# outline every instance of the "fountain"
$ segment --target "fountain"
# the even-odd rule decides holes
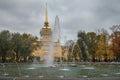
[[[60,46],[60,53],[61,51],[60,56],[60,66],[62,66],[62,55],[61,42],[61,31],[60,27],[59,18],[60,17],[56,16],[55,19],[54,31],[53,32],[54,38],[53,38],[55,42],[59,42],[60,43],[59,48]]]
[[[53,51],[54,45],[52,41],[49,45],[49,50],[48,48],[49,52],[46,52],[45,57],[44,55],[45,59],[45,66],[48,67],[55,67],[54,64],[54,62]]]
[[[75,61],[75,58],[73,52],[75,51],[73,51],[76,45],[79,50],[81,54],[81,58],[83,57],[81,51],[81,50],[78,44],[77,45],[77,41],[73,41],[73,44],[71,53],[72,63],[68,64],[63,63],[63,61],[61,57],[63,56],[61,52],[60,59],[60,65],[57,64],[58,67],[57,68],[54,64],[54,58],[53,54],[54,48],[54,42],[58,41],[61,42],[60,29],[59,20],[58,16],[56,16],[55,21],[55,26],[52,35],[52,39],[51,43],[50,43],[45,55],[45,60],[46,58],[45,64],[34,64],[38,62],[37,61],[36,57],[33,63],[19,63],[19,66],[17,62],[13,63],[1,64],[3,66],[0,66],[0,73],[2,72],[4,73],[0,74],[0,80],[2,76],[3,77],[12,77],[12,80],[27,80],[33,78],[33,80],[34,80],[34,77],[37,80],[41,79],[44,80],[47,78],[53,79],[56,80],[59,78],[61,78],[63,80],[74,80],[75,78],[79,78],[75,80],[93,80],[90,78],[96,78],[113,77],[112,80],[114,77],[118,77],[119,79],[120,73],[120,64],[116,63],[110,63],[110,66],[109,63],[105,64],[100,63],[88,64],[90,63],[79,62],[78,65]],[[87,47],[84,42],[83,43],[87,50]],[[38,54],[38,48],[37,50],[37,54]],[[35,55],[38,56],[40,56],[39,55]],[[7,74],[8,72],[9,74],[9,75]],[[4,79],[5,78],[1,79],[4,80]],[[59,47],[61,47],[60,45]],[[62,64],[62,68],[61,66]],[[7,73],[6,71],[7,69]],[[9,80],[8,78],[7,80]],[[117,80],[119,80],[118,78]],[[88,55],[88,52],[87,53]],[[8,66],[9,65],[11,66]],[[44,65],[46,66],[43,66]]]
[[[45,52],[47,53],[44,55],[45,59],[45,65],[48,67],[55,67],[54,62],[55,61],[54,58],[53,54],[55,49],[55,42],[61,43],[60,42],[61,40],[60,39],[61,35],[60,37],[60,29],[59,20],[58,16],[56,16],[55,21],[54,29],[53,29],[51,37],[52,38],[50,43],[48,44],[49,46],[47,50],[49,50]],[[61,60],[62,54],[61,52],[60,61],[61,65],[62,63],[62,58]],[[57,46],[60,48],[61,48],[61,45]]]
[[[15,63],[17,66],[18,71],[19,75],[20,77],[21,75],[21,71],[19,66],[17,62],[15,60]]]
[[[33,63],[38,64],[39,63],[38,59],[39,55],[39,48],[37,48],[35,58],[34,56]]]
[[[72,64],[70,64],[70,66],[75,67],[77,66],[75,62],[75,57],[74,59],[73,51],[76,45],[77,47],[78,48],[80,53],[81,53],[81,59],[83,57],[81,51],[81,50],[78,44],[77,43],[76,39],[74,42],[73,40],[72,52],[71,52]]]
[[[100,66],[99,63],[94,63],[93,65],[89,65],[89,63],[87,64],[88,63],[83,63],[77,64],[77,67],[73,67],[69,66],[65,67],[56,67],[52,68],[48,67],[41,67],[37,66],[36,68],[34,65],[35,69],[26,69],[32,65],[30,64],[26,64],[20,63],[19,64],[21,64],[19,70],[23,72],[22,73],[18,71],[18,67],[19,65],[17,67],[16,64],[6,63],[8,64],[0,64],[3,66],[0,66],[0,79],[5,77],[5,78],[9,78],[9,77],[14,79],[19,80],[17,79],[22,80],[24,78],[25,78],[24,80],[33,78],[37,78],[38,80],[42,78],[44,80],[44,78],[51,78],[49,79],[58,78],[62,78],[69,79],[67,78],[73,79],[77,77],[78,79],[83,80],[84,77],[84,79],[86,78],[88,79],[91,78],[95,77],[93,78],[108,77],[113,77],[112,79],[120,76],[120,68],[119,64],[103,63],[102,62]],[[9,73],[9,75],[4,75],[2,74],[6,74]],[[4,73],[1,73],[1,71],[2,71],[4,70]],[[37,65],[42,65],[40,64],[34,64]],[[9,80],[10,79],[6,79],[4,80]],[[4,69],[2,69],[3,67]],[[1,79],[3,80],[5,79]],[[89,79],[91,80],[93,79]],[[118,78],[117,80],[119,80]]]
[[[1,64],[3,68],[3,75],[6,76],[10,74],[6,73],[5,64],[3,63]]]
[[[76,46],[78,47],[81,54],[81,58],[83,57],[81,51],[80,47],[79,46],[75,40],[75,42],[73,41],[72,51],[71,53],[72,63],[68,64],[65,64],[65,62],[63,62],[62,58],[63,56],[61,52],[60,57],[60,66],[58,62],[57,66],[55,66],[54,61],[54,55],[53,57],[54,49],[54,42],[58,41],[59,42],[61,43],[60,27],[59,20],[58,16],[56,16],[55,21],[55,26],[52,35],[51,34],[52,39],[50,43],[46,45],[48,45],[49,46],[44,56],[45,57],[45,61],[44,64],[38,63],[37,59],[35,58],[33,63],[19,63],[19,66],[17,62],[13,63],[0,64],[3,66],[0,66],[0,80],[10,80],[8,79],[15,80],[46,80],[47,77],[47,80],[56,80],[60,78],[62,80],[95,80],[94,78],[99,78],[97,80],[104,80],[104,77],[108,77],[106,80],[110,80],[109,77],[111,77],[112,77],[111,80],[114,80],[114,78],[119,77],[115,80],[120,80],[120,63],[105,63],[106,64],[101,63],[97,63],[91,64],[83,62],[76,63],[75,60],[75,58],[73,54],[73,50],[75,47]],[[87,50],[87,47],[85,43],[83,41],[83,43]],[[88,52],[88,51],[86,51],[87,55],[89,55]],[[57,46],[61,48],[61,45]],[[38,48],[37,50],[37,54],[38,54]],[[40,56],[39,55],[35,55],[38,56]],[[37,63],[39,64],[36,64]]]
[[[54,38],[55,40],[54,34],[54,30],[51,35],[51,39],[52,38],[50,43],[47,45],[49,46],[47,50],[49,50],[45,52],[47,53],[44,55],[45,59],[45,66],[48,67],[55,67],[54,62],[54,55],[53,57],[54,49]]]

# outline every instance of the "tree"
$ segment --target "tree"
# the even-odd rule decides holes
[[[15,53],[15,58],[18,63],[20,60],[21,50],[22,44],[23,46],[22,37],[20,33],[13,33],[12,36],[12,40],[11,38],[13,49],[13,50]]]
[[[97,56],[99,60],[99,61],[104,60],[104,61],[108,61],[108,57],[109,53],[107,52],[110,52],[108,46],[109,38],[109,34],[107,33],[107,29],[106,31],[103,27],[102,29],[99,29],[98,40],[97,54]]]
[[[95,32],[88,32],[87,35],[87,42],[88,50],[90,55],[89,55],[94,63],[95,60],[95,57],[97,48],[97,44],[98,40],[97,42],[97,36]]]
[[[34,45],[33,43],[38,41],[37,40],[38,38],[29,34],[24,33],[24,34],[21,35],[20,33],[11,33],[7,30],[3,30],[5,31],[1,31],[0,34],[0,56],[2,60],[2,62],[5,62],[9,59],[10,61],[14,61],[16,60],[17,62],[24,61],[22,60],[27,61],[27,58],[32,55],[30,54],[34,51],[32,50],[38,47],[38,45]],[[7,60],[6,59],[7,57]]]
[[[26,62],[28,57],[30,56],[32,51],[33,51],[34,47],[33,46],[33,42],[35,42],[37,38],[32,36],[33,35],[27,34],[25,33],[21,35],[20,33],[13,33],[12,40],[13,45],[13,49],[16,54],[15,53],[16,57],[16,61],[18,62],[21,61],[25,61]]]
[[[81,52],[82,56],[81,56],[85,62],[86,60],[87,62],[89,54],[88,51],[88,47],[86,43],[86,33],[83,31],[79,31],[78,34],[78,38],[77,42],[81,50]]]
[[[0,54],[2,58],[2,61],[3,63],[6,62],[6,58],[7,54],[11,49],[11,35],[9,31],[5,30],[1,32],[0,33]]]
[[[112,44],[111,49],[113,50],[115,58],[116,61],[120,61],[120,25],[115,25],[110,28],[112,31],[112,36],[111,34],[112,38]]]
[[[24,33],[22,36],[23,42],[23,46],[22,44],[21,50],[21,52],[22,50],[21,55],[24,59],[24,61],[27,61],[27,57],[30,56],[31,56],[31,54],[34,49],[35,48],[36,48],[34,44],[33,44],[37,39],[37,37],[35,37],[29,34]]]

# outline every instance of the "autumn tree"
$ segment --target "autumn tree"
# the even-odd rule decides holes
[[[101,30],[103,36],[103,40],[104,46],[103,45],[104,49],[104,54],[103,52],[104,61],[108,61],[108,57],[109,55],[108,51],[109,51],[108,45],[109,39],[109,35],[107,31],[108,30],[105,30],[104,28],[102,29]]]
[[[104,61],[102,60],[107,61],[108,61],[108,56],[109,58],[110,51],[108,43],[110,41],[108,31],[107,33],[107,29],[106,31],[104,28],[97,30],[99,31],[98,36],[98,43],[96,55],[99,61]]]
[[[110,28],[112,31],[112,36],[111,34],[112,38],[112,45],[111,49],[113,50],[115,58],[115,61],[120,61],[120,25],[115,25]]]

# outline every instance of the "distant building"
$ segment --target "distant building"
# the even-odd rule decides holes
[[[37,50],[34,51],[33,54],[35,56],[39,56],[40,57],[40,61],[44,61],[45,59],[45,55],[48,54],[49,54],[51,45],[53,45],[53,54],[54,60],[57,60],[55,61],[59,60],[59,59],[61,55],[61,51],[62,53],[61,49],[61,45],[59,41],[59,40],[55,42],[53,42],[52,38],[52,34],[53,32],[50,26],[49,27],[48,16],[48,10],[46,5],[46,12],[44,25],[43,25],[41,30],[40,31],[40,41],[39,41],[35,43],[39,45],[38,49],[37,47]]]

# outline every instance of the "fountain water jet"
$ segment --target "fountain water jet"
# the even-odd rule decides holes
[[[46,50],[45,59],[45,66],[48,67],[54,67],[54,62],[53,51],[54,45],[52,41],[51,42],[49,45],[49,50],[48,48],[49,52],[47,51]]]
[[[18,73],[19,71],[19,76],[21,76],[21,71],[19,66],[17,62],[15,60],[15,64],[17,65]]]
[[[60,40],[61,42],[60,37],[61,37],[60,34],[60,28],[58,15],[57,17],[56,15],[54,28],[51,35],[51,41],[48,45],[49,47],[48,48],[50,49],[46,49],[49,51],[46,51],[45,58],[45,64],[48,68],[48,66],[52,67],[56,67],[54,65],[54,58],[53,54],[55,50],[55,42],[58,42],[60,44],[61,43]],[[62,64],[62,59],[61,61],[62,53],[60,53],[60,63]],[[56,46],[60,48],[60,52],[61,52],[61,45],[58,45],[60,46]]]
[[[3,63],[2,65],[3,69],[3,71],[4,73],[2,74],[6,76],[10,74],[6,73],[5,64]]]
[[[62,67],[62,62],[63,64],[62,59],[62,54],[61,41],[61,31],[60,27],[59,18],[57,15],[55,18],[55,23],[54,27],[55,25],[54,29],[54,33],[53,31],[54,36],[54,40],[55,42],[59,42],[60,43],[59,48],[60,46],[60,64]]]

